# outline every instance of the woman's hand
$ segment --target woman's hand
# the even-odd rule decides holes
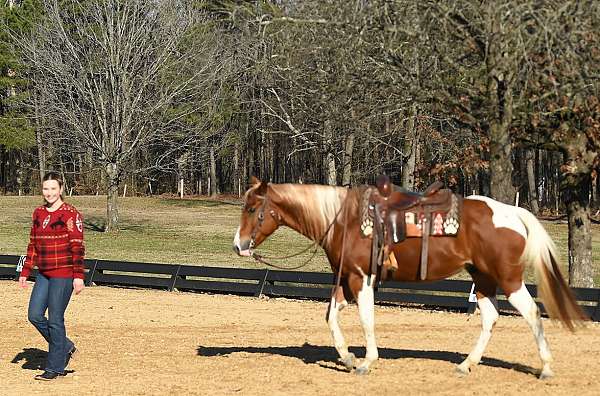
[[[27,277],[20,276],[18,282],[19,286],[24,289],[28,287],[27,281]]]
[[[73,288],[76,295],[80,293],[84,288],[85,287],[83,279],[78,278],[74,278],[73,281]]]

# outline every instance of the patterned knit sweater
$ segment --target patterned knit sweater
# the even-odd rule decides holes
[[[32,218],[33,222],[30,234],[30,241],[27,251],[27,257],[20,276],[27,277],[35,265],[46,277],[55,278],[84,278],[84,257],[85,251],[83,239],[83,219],[80,213],[71,205],[64,203],[56,210],[50,213],[44,205],[35,209]]]

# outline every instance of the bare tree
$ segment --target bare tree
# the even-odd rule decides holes
[[[118,211],[117,204],[118,188],[126,170],[124,166],[141,150],[147,149],[154,139],[167,129],[170,121],[165,111],[176,99],[192,95],[197,86],[197,81],[214,72],[216,68],[210,65],[209,46],[197,38],[186,40],[195,26],[203,21],[186,2],[166,0],[155,1],[135,0],[99,0],[91,2],[48,2],[45,7],[47,18],[39,27],[31,39],[24,38],[20,42],[25,56],[41,86],[47,87],[45,107],[50,118],[65,126],[67,130],[61,135],[93,149],[95,160],[101,164],[106,175],[108,195],[106,232],[118,228]]]
[[[424,9],[428,16],[425,26],[436,38],[435,42],[444,73],[440,74],[440,87],[435,90],[441,106],[451,109],[457,121],[483,134],[489,143],[489,158],[490,188],[492,197],[506,203],[514,203],[515,189],[512,184],[512,144],[510,132],[515,108],[515,84],[521,71],[531,44],[526,33],[527,25],[527,13],[532,6],[530,1],[505,0],[494,2],[474,2],[462,0],[456,2],[444,1],[429,1]]]
[[[562,153],[560,191],[567,210],[569,229],[569,282],[576,287],[594,287],[594,269],[592,255],[592,237],[590,215],[590,190],[592,175],[599,162],[600,137],[600,6],[597,1],[545,1],[542,7],[537,7],[529,12],[528,32],[535,39],[535,45],[528,53],[528,71],[521,79],[520,94],[527,99],[520,115],[521,126],[515,133],[518,139],[528,145]]]

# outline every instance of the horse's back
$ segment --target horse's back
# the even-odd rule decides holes
[[[493,272],[502,261],[517,264],[525,246],[526,232],[523,225],[513,213],[497,201],[467,197],[463,202],[462,209],[460,215],[459,230],[455,236],[431,236],[429,242],[427,280],[433,280],[444,279],[457,273],[467,264],[473,264],[483,272]],[[418,273],[420,266],[421,238],[408,238],[402,242],[394,245],[392,249],[398,262],[398,271],[392,275],[395,280],[408,281],[415,281],[419,279]],[[500,204],[494,206],[493,202]]]

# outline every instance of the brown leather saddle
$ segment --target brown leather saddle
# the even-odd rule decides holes
[[[393,254],[391,246],[401,242],[408,237],[422,237],[420,271],[420,277],[423,281],[427,276],[427,263],[429,239],[430,235],[445,236],[456,235],[459,225],[460,207],[463,201],[449,189],[444,189],[443,183],[438,181],[434,182],[421,194],[400,189],[393,185],[388,177],[384,175],[377,178],[376,189],[370,193],[368,201],[373,215],[373,240],[371,265],[373,274],[384,261],[390,264],[391,271],[397,269],[396,259]]]

